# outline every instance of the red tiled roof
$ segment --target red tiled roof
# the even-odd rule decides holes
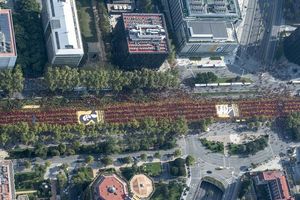
[[[98,191],[99,197],[101,200],[124,200],[126,197],[128,193],[127,191],[127,187],[126,183],[119,178],[115,175],[110,175],[108,176],[102,176],[100,181],[97,187]]]
[[[294,200],[294,199],[290,194],[287,182],[285,175],[280,171],[265,171],[260,174],[260,179],[263,180],[268,181],[279,180],[281,189],[282,191],[283,197],[284,198],[279,200],[283,200]]]
[[[264,180],[268,181],[269,180],[273,180],[279,178],[283,175],[281,171],[265,171],[264,173],[263,171],[261,175],[263,176],[261,178]]]

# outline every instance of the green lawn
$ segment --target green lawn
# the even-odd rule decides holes
[[[78,0],[77,3],[78,13],[79,21],[81,32],[86,42],[96,42],[97,40],[96,34],[95,25],[92,8],[89,0]]]
[[[158,176],[162,173],[161,164],[160,162],[155,162],[157,163],[148,163],[141,166],[141,168],[143,172],[148,174],[150,176]]]

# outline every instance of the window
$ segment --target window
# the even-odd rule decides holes
[[[55,32],[55,36],[57,49],[60,49],[60,44],[59,39],[58,32]]]

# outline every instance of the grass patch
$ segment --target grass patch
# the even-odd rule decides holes
[[[97,42],[97,33],[96,33],[94,17],[92,8],[90,2],[87,0],[79,0],[78,2],[77,0],[78,14],[79,22],[82,35],[83,35],[85,41],[88,42]]]
[[[135,165],[131,166],[133,167],[128,167],[120,168],[121,173],[124,178],[129,181],[135,174],[144,173],[148,175],[149,176],[154,177],[159,176],[162,172],[161,163],[159,162],[155,162],[157,163],[148,163],[141,165],[143,166],[138,167]]]
[[[224,151],[224,144],[221,142],[209,141],[205,138],[204,138],[200,139],[200,140],[202,144],[202,145],[206,147],[206,149],[208,149],[215,153],[223,153]]]
[[[157,163],[148,163],[141,166],[141,171],[145,173],[150,176],[159,176],[162,172],[161,163],[159,162],[155,162]]]

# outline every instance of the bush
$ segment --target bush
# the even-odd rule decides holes
[[[90,155],[88,155],[85,160],[86,163],[89,164],[93,163],[94,161],[94,157]]]
[[[31,162],[27,160],[25,160],[24,163],[24,167],[27,169],[31,168]]]
[[[176,181],[172,181],[167,184],[163,183],[159,183],[155,185],[155,189],[156,188],[152,197],[150,198],[153,200],[176,200],[180,199],[181,195],[181,194],[183,191],[184,185],[181,183]]]
[[[182,153],[180,149],[176,149],[174,152],[174,156],[177,157],[181,156]]]
[[[185,161],[185,160],[181,158],[179,158],[175,159],[176,160],[170,162],[169,165],[170,163],[170,169],[171,169],[170,171],[171,175],[176,176],[186,176]]]
[[[133,162],[133,160],[131,156],[128,156],[123,159],[126,164],[129,164]]]
[[[114,164],[113,163],[113,159],[111,157],[107,156],[103,158],[102,157],[101,162],[106,166]]]
[[[126,178],[126,180],[130,181],[129,180],[137,173],[137,168],[135,167],[126,167],[124,168],[120,168],[120,169],[122,176]]]
[[[201,141],[201,142],[203,146],[204,146],[208,149],[215,153],[223,153],[224,151],[224,144],[221,142],[209,141],[205,138],[203,138],[199,140]]]
[[[155,158],[160,159],[161,158],[161,154],[158,152],[157,151],[154,155]]]
[[[194,165],[195,161],[195,158],[193,156],[189,155],[186,157],[186,165],[189,166]]]
[[[201,84],[213,83],[216,82],[218,80],[218,76],[217,76],[212,72],[207,72],[203,73],[198,73],[195,78],[195,85],[196,83]]]
[[[147,154],[143,153],[144,154],[140,154],[142,155],[140,156],[142,161],[147,161]]]
[[[19,66],[17,66],[14,70],[8,69],[0,70],[0,90],[3,90],[5,94],[11,95],[15,92],[20,92],[23,90],[24,84],[24,79],[23,74]],[[17,103],[16,101],[15,103]]]
[[[260,151],[264,149],[268,146],[268,137],[267,135],[260,138],[250,142],[243,144],[232,144],[232,143],[228,145],[228,150],[229,154],[233,154],[231,155],[238,154],[244,154],[246,155],[251,154],[253,155],[259,151]]]
[[[298,141],[300,140],[300,112],[295,112],[297,113],[293,113],[289,114],[286,118],[284,118],[283,122],[279,122],[285,125],[284,126],[284,127],[287,133],[290,133],[293,138],[294,139]]]

